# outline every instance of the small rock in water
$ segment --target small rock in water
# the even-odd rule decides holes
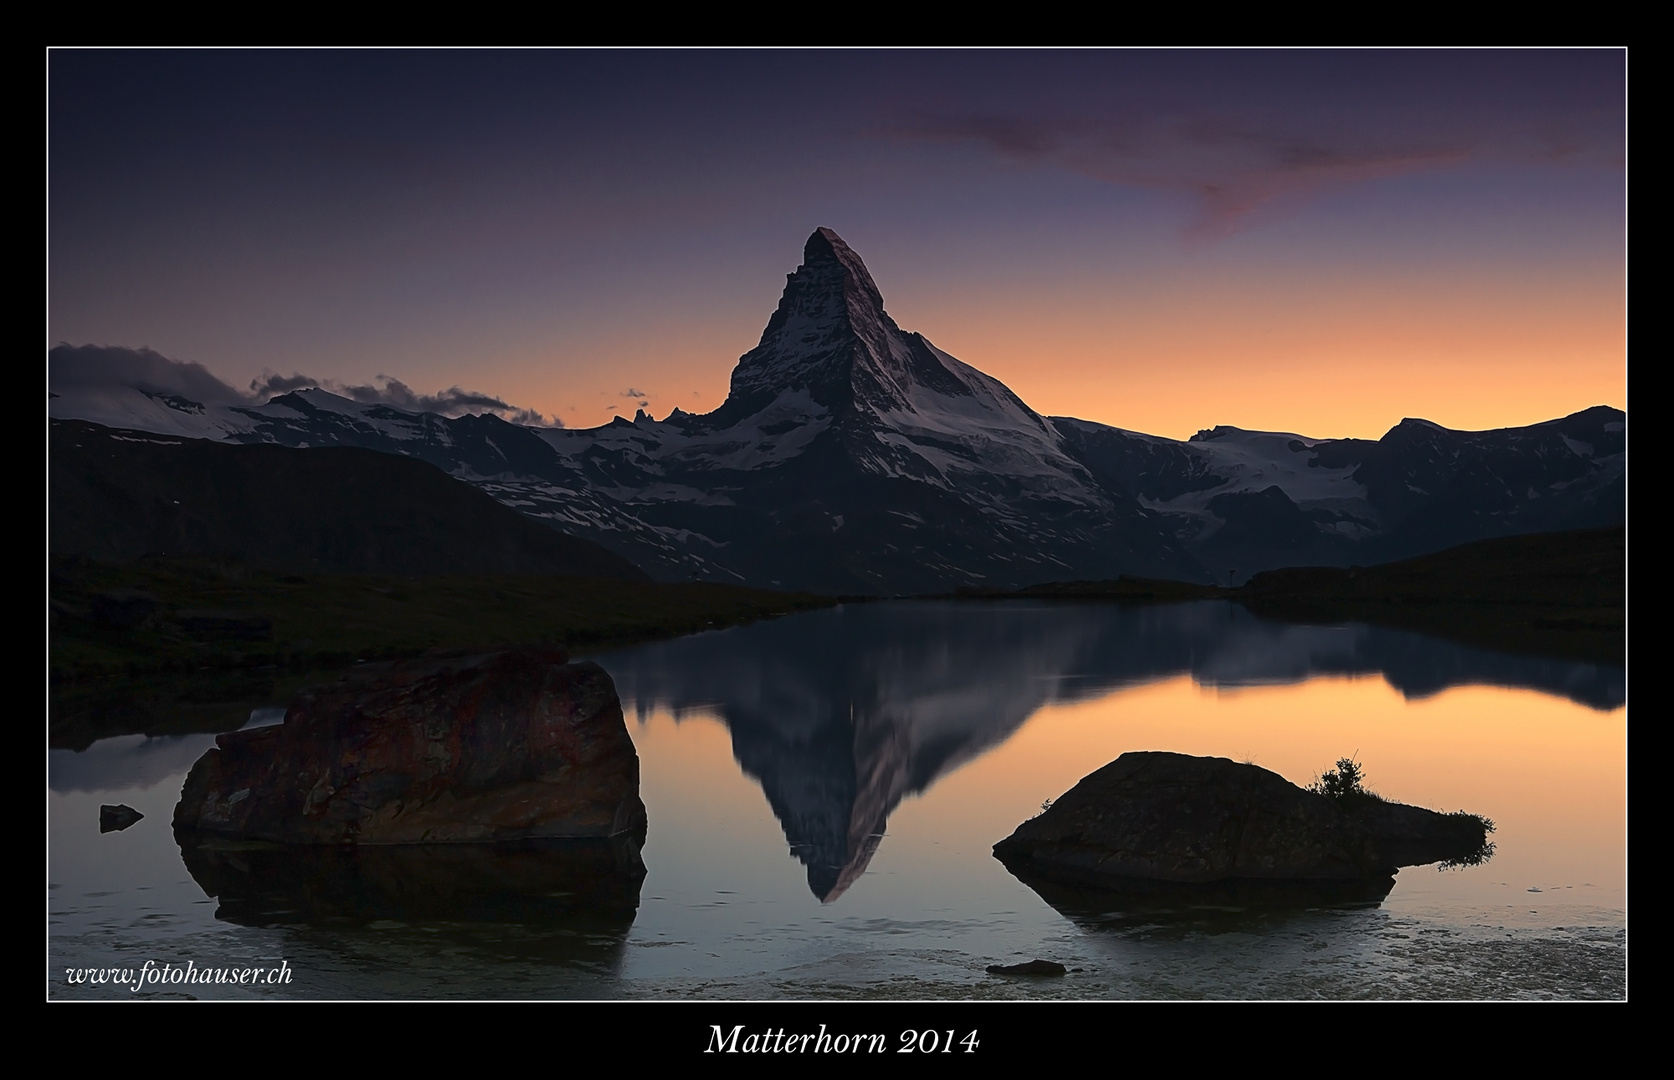
[[[144,814],[124,804],[113,805],[105,804],[100,806],[100,833],[125,830],[143,818]]]
[[[1008,966],[990,965],[985,970],[990,974],[1040,976],[1062,976],[1066,974],[1066,968],[1058,962],[1036,960]]]

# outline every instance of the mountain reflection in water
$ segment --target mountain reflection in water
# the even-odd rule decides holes
[[[1489,653],[1403,631],[1359,625],[1307,626],[1258,619],[1236,604],[1216,602],[1151,606],[1009,602],[865,603],[629,649],[599,657],[625,703],[634,702],[642,718],[655,709],[713,712],[726,722],[738,765],[760,784],[816,897],[833,902],[864,872],[898,803],[1007,738],[1042,706],[1090,699],[1115,689],[1189,674],[1201,685],[1225,687],[1301,682],[1319,676],[1380,676],[1410,700],[1472,683],[1540,690],[1604,711],[1625,702],[1624,667]]]

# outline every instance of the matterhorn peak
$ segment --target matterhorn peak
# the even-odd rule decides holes
[[[883,306],[881,294],[860,257],[831,229],[822,226],[812,233],[804,247],[803,266],[798,272],[814,267],[827,267],[834,264],[842,271],[845,299],[851,299],[851,313],[856,306],[867,315],[883,315]]]
[[[778,306],[767,325],[756,348],[742,356],[733,372],[728,400],[711,420],[729,424],[750,416],[786,394],[805,394],[818,406],[840,416],[856,406],[869,411],[908,408],[914,385],[931,387],[944,394],[964,395],[971,392],[920,336],[902,331],[885,311],[879,289],[858,254],[832,230],[823,226],[807,237],[801,265],[789,275]]]
[[[847,329],[875,336],[886,328],[898,334],[900,330],[884,311],[882,295],[860,256],[829,228],[821,227],[811,234],[804,246],[803,262],[788,278],[778,307],[763,334],[758,350],[780,336],[789,324],[843,325]]]

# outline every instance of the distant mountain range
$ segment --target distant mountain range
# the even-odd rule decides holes
[[[1601,406],[1531,427],[1465,433],[1409,418],[1378,440],[1325,440],[1217,426],[1182,442],[1070,418],[1040,416],[998,381],[896,326],[863,262],[835,233],[814,232],[756,348],[739,358],[726,402],[710,414],[622,419],[592,430],[528,428],[489,415],[452,418],[358,402],[315,388],[250,403],[193,366],[191,378],[174,379],[154,352],[61,346],[51,354],[49,415],[172,435],[293,447],[357,447],[420,459],[559,530],[601,544],[664,580],[700,579],[839,593],[896,594],[1130,575],[1221,582],[1284,565],[1369,565],[1493,536],[1620,524],[1625,520],[1625,413]]]

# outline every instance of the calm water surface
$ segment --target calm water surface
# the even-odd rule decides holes
[[[1077,605],[899,603],[855,605],[598,656],[616,682],[640,757],[649,824],[638,910],[623,916],[336,919],[303,908],[256,918],[224,910],[191,876],[167,826],[185,774],[213,736],[123,737],[49,754],[49,994],[56,997],[165,996],[180,990],[65,983],[65,968],[138,968],[148,959],[205,966],[290,966],[286,988],[193,988],[197,996],[343,998],[1410,998],[1620,998],[1626,995],[1626,712],[1623,668],[1510,657],[1368,626],[1304,627],[1266,621],[1219,602],[1147,608]],[[1348,753],[1364,762],[1372,788],[1407,803],[1482,813],[1498,823],[1496,858],[1471,869],[1406,868],[1381,906],[1339,909],[1154,913],[1055,910],[990,856],[992,845],[1088,773],[1127,751],[1154,749],[1250,760],[1302,784]],[[1037,958],[1081,969],[1062,979],[1029,981],[986,975],[985,966]],[[126,832],[99,834],[97,806],[123,801],[148,816]],[[279,719],[266,701],[251,722]]]

